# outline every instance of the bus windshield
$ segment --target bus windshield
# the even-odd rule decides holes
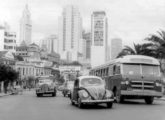
[[[126,75],[140,75],[141,71],[140,73],[140,65],[138,64],[123,64],[123,74]]]
[[[159,66],[143,65],[142,66],[142,72],[143,76],[151,76],[149,75],[154,76],[159,76]]]
[[[159,76],[159,66],[149,65],[143,64],[139,65],[141,64],[123,64],[123,74],[128,75],[136,75],[151,76]]]

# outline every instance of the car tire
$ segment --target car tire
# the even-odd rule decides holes
[[[79,108],[83,108],[83,103],[82,103],[80,98],[78,98],[78,102],[77,100],[78,106]]]
[[[154,97],[146,97],[145,100],[146,104],[152,104],[154,100]]]
[[[112,108],[113,104],[113,102],[108,102],[107,104],[107,108]]]
[[[71,98],[71,105],[75,105],[75,104]]]
[[[37,94],[37,97],[41,97],[43,95],[41,94]]]
[[[40,98],[40,94],[36,94],[38,98],[39,96]]]

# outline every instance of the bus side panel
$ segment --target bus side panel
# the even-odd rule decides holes
[[[121,87],[121,83],[122,77],[121,75],[114,75],[116,76],[111,76],[106,78],[106,88],[110,90],[114,91],[115,88],[119,93]]]

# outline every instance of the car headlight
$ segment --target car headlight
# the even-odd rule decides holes
[[[84,98],[87,98],[89,96],[87,92],[85,90],[82,94]]]
[[[129,81],[122,81],[121,84],[125,85],[129,85]]]
[[[154,84],[158,87],[162,86],[162,84],[157,82]]]
[[[111,91],[107,90],[106,91],[106,98],[110,98],[114,95],[113,94]]]

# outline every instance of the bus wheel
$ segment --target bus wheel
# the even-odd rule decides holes
[[[117,95],[116,98],[116,102],[119,103],[123,103],[124,101],[124,96],[120,95]]]
[[[145,100],[146,104],[152,104],[154,100],[154,97],[146,97]]]

